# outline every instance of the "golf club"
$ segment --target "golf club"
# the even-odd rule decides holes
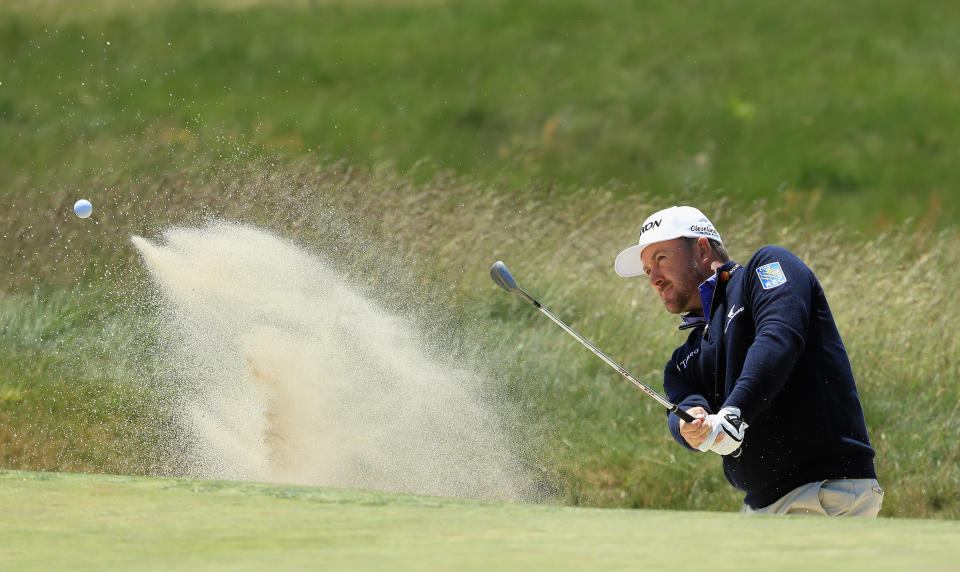
[[[517,286],[516,282],[503,262],[498,261],[493,264],[490,272],[493,280],[497,285],[509,292],[520,296],[530,303],[601,359],[666,408],[678,417],[688,423],[693,422],[695,419],[642,382],[609,357],[599,350],[562,321],[530,295]]]

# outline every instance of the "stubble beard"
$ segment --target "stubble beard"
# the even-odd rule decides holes
[[[707,278],[702,278],[700,271],[695,261],[691,259],[683,275],[681,276],[671,284],[672,291],[671,298],[665,298],[661,294],[661,298],[665,306],[670,313],[677,314],[685,313],[694,310],[699,309],[700,305],[693,302],[699,300],[699,285]]]

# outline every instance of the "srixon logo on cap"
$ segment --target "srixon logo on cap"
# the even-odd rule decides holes
[[[657,219],[659,220],[649,222],[641,227],[638,237],[642,237],[644,233],[660,226],[662,222],[662,219]]]

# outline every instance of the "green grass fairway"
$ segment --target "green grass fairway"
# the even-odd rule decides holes
[[[811,517],[747,517],[740,514],[571,508],[551,505],[526,505],[437,498],[378,492],[266,484],[53,473],[0,471],[0,569],[219,569],[482,570],[660,570],[697,567],[713,570],[876,570],[956,570],[958,522],[880,519],[876,521],[833,520]]]

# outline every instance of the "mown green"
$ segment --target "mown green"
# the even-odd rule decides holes
[[[707,530],[736,530],[738,534],[711,534],[699,540],[696,554],[705,554],[712,570],[848,570],[852,559],[874,571],[920,569],[929,571],[954,570],[957,523],[902,519],[852,522],[803,517],[774,518],[712,513],[584,509],[544,505],[508,504],[348,490],[260,484],[0,471],[0,498],[9,517],[0,522],[0,565],[20,570],[185,569],[260,570],[264,568],[344,570],[504,570],[663,569],[705,558],[692,555],[688,532],[691,526]]]

